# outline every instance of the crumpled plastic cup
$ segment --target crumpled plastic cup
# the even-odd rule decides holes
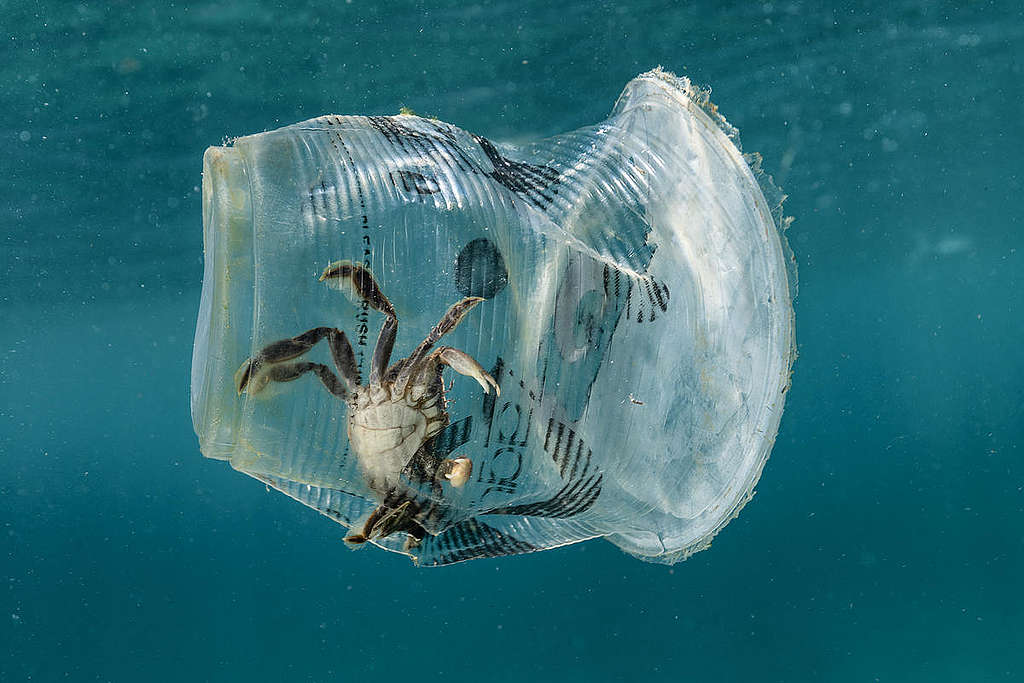
[[[427,445],[440,457],[467,456],[474,468],[465,486],[432,493],[441,512],[421,520],[427,534],[418,546],[396,534],[373,541],[427,565],[540,550],[601,536],[644,560],[675,562],[706,546],[749,499],[776,437],[794,356],[794,267],[782,231],[781,197],[753,159],[741,153],[736,132],[691,82],[656,69],[628,83],[607,121],[530,145],[499,145],[443,122],[416,117],[324,116],[208,149],[204,158],[203,203],[205,270],[192,367],[192,415],[203,455],[222,460],[351,528],[381,503],[362,475],[347,439],[348,407],[313,378],[270,384],[260,394],[238,393],[234,376],[240,365],[266,345],[321,325],[346,331],[364,379],[384,316],[367,306],[353,303],[318,280],[325,266],[343,258],[368,268],[396,309],[399,322],[394,359],[409,354],[453,302],[472,295],[484,299],[444,341],[480,362],[501,386],[500,398],[449,370],[444,385],[450,424]],[[308,356],[329,365],[326,343]]]

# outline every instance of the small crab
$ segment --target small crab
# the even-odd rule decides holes
[[[234,376],[238,392],[257,393],[270,382],[288,382],[312,371],[331,394],[347,402],[347,432],[351,449],[367,484],[379,504],[359,529],[344,539],[354,545],[402,531],[408,533],[407,549],[417,546],[427,533],[421,523],[432,509],[409,483],[428,485],[434,499],[441,498],[443,481],[454,487],[464,486],[472,471],[472,461],[464,456],[443,460],[433,454],[432,441],[449,423],[442,372],[445,366],[476,380],[487,394],[491,387],[500,396],[499,384],[470,355],[448,346],[432,349],[442,336],[454,330],[468,312],[485,299],[471,296],[454,303],[421,343],[408,356],[388,366],[399,326],[396,312],[368,269],[345,259],[328,265],[318,279],[341,291],[355,303],[364,302],[386,316],[372,354],[369,383],[363,386],[351,345],[344,332],[332,327],[316,327],[291,338],[271,343],[243,363]],[[338,375],[322,363],[296,360],[326,337]]]

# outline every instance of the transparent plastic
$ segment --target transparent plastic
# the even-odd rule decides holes
[[[192,414],[202,450],[330,517],[370,542],[428,565],[535,551],[600,537],[645,560],[673,563],[703,548],[749,499],[776,437],[794,356],[793,265],[783,234],[781,196],[739,146],[736,132],[690,82],[657,69],[630,81],[605,122],[530,145],[496,144],[443,122],[405,115],[390,117],[325,116],[207,150],[203,182],[205,272],[192,369]],[[374,349],[387,316],[350,275],[372,279],[398,320],[391,363],[411,355],[453,304],[473,298],[470,309],[431,349],[452,348],[480,364],[484,379],[458,354],[437,363],[444,382],[435,407],[406,410],[415,381],[400,389],[384,375],[371,387]],[[329,338],[288,359],[267,346],[324,326],[345,333],[359,377],[341,396],[302,364],[319,365],[345,380]],[[264,358],[252,383],[239,393],[240,370],[254,358]],[[338,262],[346,264],[349,280],[322,277]],[[420,430],[417,409],[438,432]],[[458,471],[452,463],[462,457],[472,464]],[[501,389],[484,392],[490,377]]]

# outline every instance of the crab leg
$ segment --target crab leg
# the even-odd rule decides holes
[[[433,346],[441,337],[455,329],[469,311],[485,299],[480,297],[467,297],[452,305],[423,341],[416,348],[406,360],[403,367],[396,380],[396,388],[403,390],[414,372],[418,370],[421,362]]]
[[[267,381],[284,382],[293,381],[308,372],[314,372],[330,393],[343,399],[348,399],[349,392],[341,380],[324,364],[304,361],[302,362],[286,363],[271,366],[263,375]]]
[[[352,533],[345,537],[344,542],[357,545],[367,542],[372,528],[385,513],[387,509],[383,506],[377,506],[364,523],[360,531]]]
[[[352,348],[344,332],[335,328],[318,327],[291,338],[271,343],[241,365],[234,377],[239,395],[244,391],[255,393],[264,387],[267,381],[289,381],[297,376],[286,379],[276,379],[270,371],[262,372],[263,366],[279,363],[294,359],[306,353],[322,339],[327,338],[334,363],[341,375],[340,383],[336,376],[333,381],[350,393],[355,391],[360,383],[359,373]],[[332,393],[337,394],[317,370],[318,375]],[[331,373],[328,369],[320,364],[309,364],[322,366],[326,372]],[[309,372],[309,368],[302,372]]]
[[[382,327],[375,345],[371,363],[370,382],[371,386],[379,385],[382,376],[387,368],[395,342],[398,326],[397,318],[392,314],[386,320]]]
[[[366,520],[358,532],[353,532],[344,539],[348,544],[358,545],[377,538],[383,538],[399,531],[404,531],[410,534],[411,546],[418,545],[427,533],[415,520],[415,511],[410,500],[406,501],[394,507],[385,504],[377,507]]]
[[[371,362],[370,385],[377,385],[387,368],[397,335],[398,321],[393,305],[383,293],[372,274],[367,268],[348,260],[341,260],[333,263],[324,270],[319,279],[322,282],[326,281],[328,285],[343,292],[348,299],[359,306],[364,302],[376,310],[384,313],[387,317],[382,327],[375,345]]]
[[[428,359],[428,368],[431,360],[450,367],[460,374],[475,379],[482,388],[485,394],[489,393],[490,387],[494,388],[496,395],[500,396],[500,389],[498,383],[483,368],[476,360],[461,350],[446,346],[439,348],[432,353]]]

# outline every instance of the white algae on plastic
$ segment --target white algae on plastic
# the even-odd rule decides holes
[[[673,563],[703,548],[749,499],[776,437],[794,356],[793,268],[782,232],[781,196],[740,148],[736,132],[690,82],[657,69],[630,81],[605,122],[530,145],[497,144],[445,123],[406,115],[390,117],[325,116],[207,150],[203,182],[205,273],[192,368],[192,414],[202,450],[349,527],[351,542],[367,541],[430,565],[537,551],[602,536],[641,559]],[[429,351],[433,366],[405,362],[450,309],[464,305]],[[392,367],[373,368],[381,328],[384,347],[393,342]]]

